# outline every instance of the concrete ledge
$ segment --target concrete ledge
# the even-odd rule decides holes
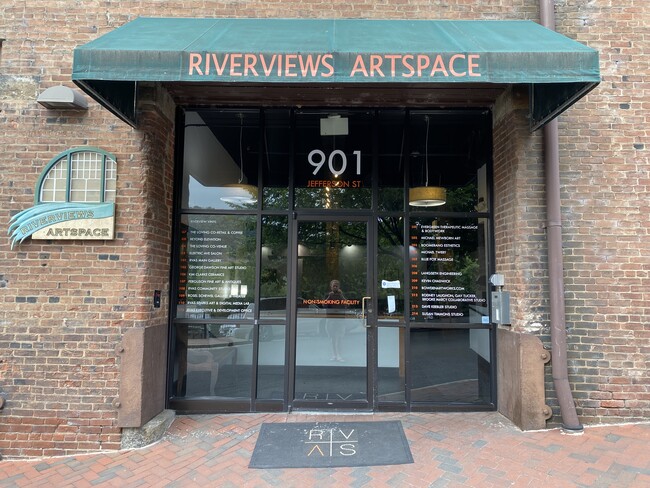
[[[164,410],[157,415],[143,426],[138,428],[122,428],[121,449],[130,449],[143,447],[153,443],[161,439],[174,420],[176,413],[172,410]]]

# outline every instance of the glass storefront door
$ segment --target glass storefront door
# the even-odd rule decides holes
[[[471,409],[487,409],[495,407],[495,326],[489,321],[489,276],[493,271],[490,247],[493,238],[490,197],[492,131],[490,111],[342,108],[333,109],[294,108],[198,109],[185,111],[175,215],[169,370],[169,407],[181,412],[288,411],[298,409],[385,410],[389,411]],[[423,202],[413,194],[434,191],[436,202]]]
[[[374,323],[373,302],[369,276],[370,248],[369,223],[368,218],[327,220],[320,218],[316,220],[298,220],[297,224],[295,322],[295,372],[293,396],[293,407],[333,407],[368,408],[372,403],[370,396],[372,381],[369,377],[369,357],[373,357],[372,332]]]

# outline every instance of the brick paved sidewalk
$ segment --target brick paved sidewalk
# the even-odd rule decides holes
[[[117,487],[295,487],[535,487],[650,487],[650,423],[631,425],[588,427],[583,435],[563,435],[558,429],[535,432],[521,432],[496,412],[484,413],[406,413],[362,415],[249,414],[241,415],[178,416],[163,440],[151,446],[136,450],[33,460],[7,460],[0,462],[0,487],[85,487],[94,486]],[[374,420],[400,420],[411,448],[415,464],[347,468],[279,469],[249,469],[248,465],[262,422],[370,421]]]

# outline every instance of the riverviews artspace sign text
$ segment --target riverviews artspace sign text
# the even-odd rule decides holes
[[[320,79],[326,80],[347,78],[352,79],[369,79],[376,78],[387,79],[478,78],[482,76],[481,55],[464,53],[418,54],[371,54],[329,53],[316,54],[292,53],[271,54],[253,53],[225,53],[191,52],[188,59],[188,75],[218,79],[224,78],[255,79],[282,79],[288,81],[294,81],[298,79],[314,81]]]

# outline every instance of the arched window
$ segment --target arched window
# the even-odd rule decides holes
[[[116,191],[117,164],[114,156],[97,148],[82,147],[69,150],[52,159],[43,172],[37,186],[35,197],[36,203],[71,202],[96,203],[114,202]]]

